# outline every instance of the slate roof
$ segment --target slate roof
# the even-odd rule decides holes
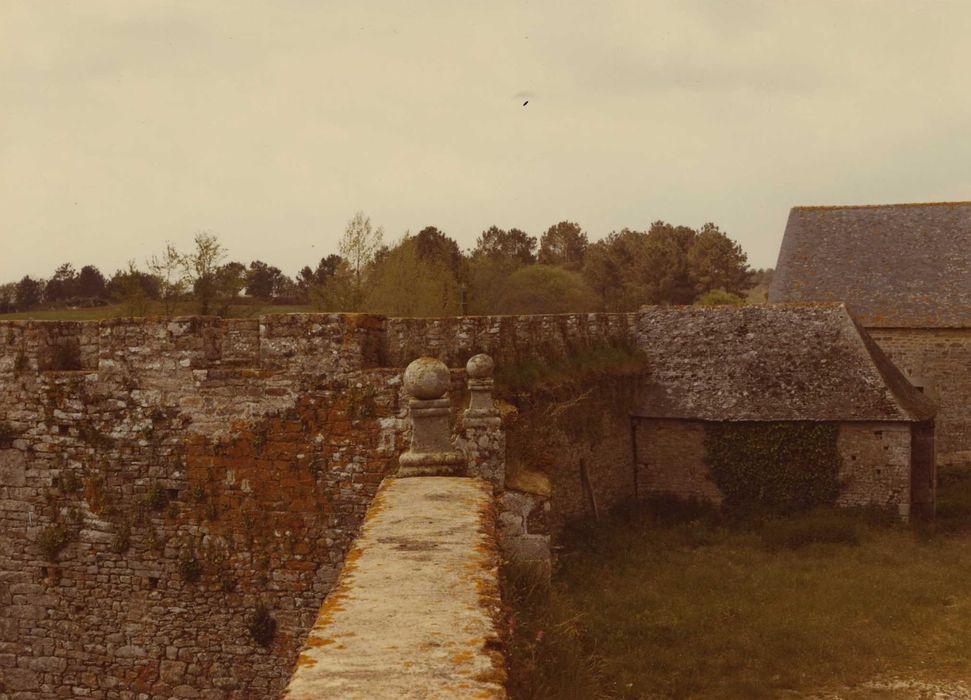
[[[769,302],[810,301],[845,301],[852,314],[867,327],[971,327],[971,202],[866,206],[796,207],[791,210],[769,294]]]
[[[723,421],[881,421],[910,422],[926,420],[935,414],[931,402],[908,382],[852,318],[843,304],[799,304],[734,307],[645,307],[639,315],[637,332],[639,344],[647,356],[647,377],[635,416]]]

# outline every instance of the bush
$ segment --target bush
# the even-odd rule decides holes
[[[265,604],[261,601],[257,606],[252,614],[249,618],[247,626],[254,640],[260,645],[267,648],[272,642],[275,636],[277,625],[276,621],[271,615],[269,610]]]
[[[0,448],[7,448],[11,447],[13,442],[18,436],[18,434],[10,424],[6,422],[0,422]]]
[[[46,527],[42,530],[38,539],[38,544],[41,550],[50,562],[56,561],[58,553],[66,546],[69,541],[69,534],[66,528],[62,524],[57,524]]]
[[[859,535],[858,518],[853,514],[821,509],[784,519],[767,520],[761,532],[761,537],[764,544],[771,549],[795,549],[812,544],[840,544],[855,545],[859,544]]]

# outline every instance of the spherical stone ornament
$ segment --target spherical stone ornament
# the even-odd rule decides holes
[[[447,366],[438,359],[430,357],[420,357],[409,364],[404,373],[404,388],[414,398],[422,400],[429,400],[441,398],[447,391],[450,385],[450,374]]]
[[[478,354],[471,357],[466,364],[466,373],[469,378],[476,379],[486,379],[492,375],[494,368],[494,362],[490,355],[484,354]]]

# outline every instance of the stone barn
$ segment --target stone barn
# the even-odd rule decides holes
[[[935,486],[934,409],[928,398],[912,387],[841,304],[730,307],[657,307],[644,309],[639,316],[638,344],[645,351],[648,377],[632,419],[636,486],[639,497],[670,495],[719,503],[755,488],[754,498],[767,498],[787,485],[796,501],[825,487],[823,473],[829,468],[833,488],[828,501],[847,506],[874,506],[893,510],[902,517],[933,514]]]
[[[971,468],[971,255],[971,202],[863,206],[797,207],[791,210],[769,295],[769,302],[841,301],[904,375],[936,405],[937,462],[943,467]]]

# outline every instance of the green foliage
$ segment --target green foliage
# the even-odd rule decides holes
[[[722,305],[737,306],[745,305],[746,302],[744,298],[721,289],[713,289],[702,294],[694,303],[697,306],[718,306]]]
[[[185,547],[180,553],[177,565],[178,572],[183,580],[189,583],[197,582],[201,578],[203,571],[202,565],[198,560],[194,550],[190,547]]]
[[[548,229],[540,238],[538,260],[540,264],[561,266],[573,270],[578,270],[582,266],[584,255],[589,244],[587,235],[578,224],[568,221],[561,221]]]
[[[508,277],[497,300],[497,312],[503,314],[535,314],[580,313],[594,311],[598,305],[596,295],[580,274],[558,267],[537,264],[521,268]]]
[[[495,382],[499,388],[515,394],[529,391],[541,386],[554,386],[578,382],[597,374],[628,374],[643,371],[645,366],[644,352],[627,340],[619,338],[611,342],[576,348],[566,355],[555,355],[541,359],[535,358],[513,363],[500,363],[495,370]]]
[[[368,289],[363,307],[369,312],[400,317],[433,317],[459,314],[461,296],[457,278],[446,262],[431,258],[422,258],[419,249],[419,241],[415,238],[406,236],[397,245],[383,253],[370,271]]]
[[[272,642],[275,636],[277,627],[277,622],[272,616],[267,606],[261,600],[247,620],[247,627],[254,640],[261,646],[268,647]]]
[[[704,444],[710,475],[724,497],[724,507],[728,512],[739,515],[798,511],[834,503],[842,488],[838,477],[841,461],[837,447],[838,428],[835,424],[779,423],[711,423],[706,426]]]
[[[38,545],[41,550],[49,561],[53,562],[57,560],[57,556],[64,548],[70,540],[70,533],[66,527],[60,523],[56,523],[44,528],[41,532],[38,538]]]

